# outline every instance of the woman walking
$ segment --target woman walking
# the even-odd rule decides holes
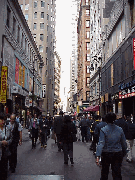
[[[9,145],[10,145],[12,141],[11,130],[8,125],[6,128],[5,124],[6,122],[4,120],[4,114],[2,113],[0,113],[0,178],[1,180],[5,180],[7,179],[8,163],[8,156],[10,155],[9,152],[10,154],[9,149]]]
[[[61,132],[60,139],[61,142],[59,143],[63,142],[64,159],[64,164],[68,164],[68,154],[70,157],[70,161],[72,166],[74,164],[73,159],[73,142],[76,141],[76,137],[77,131],[75,125],[71,120],[70,116],[66,115],[64,117],[64,121]]]
[[[29,130],[31,130],[32,134],[32,149],[35,149],[36,148],[36,144],[38,137],[38,126],[39,124],[37,120],[36,114],[34,114],[34,118],[31,118],[30,127],[29,125]]]
[[[113,180],[122,180],[121,171],[121,167],[123,159],[127,152],[127,148],[126,139],[123,131],[122,128],[121,128],[114,124],[112,123],[115,121],[116,117],[115,113],[109,112],[106,116],[107,125],[101,129],[100,133],[99,142],[97,146],[96,157],[96,164],[99,165],[100,165],[99,160],[101,156],[102,167],[101,172],[101,179],[99,180],[108,180],[109,168],[110,164],[111,164]]]

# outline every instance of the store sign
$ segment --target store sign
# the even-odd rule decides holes
[[[133,50],[134,62],[134,71],[135,69],[135,38],[133,38]]]
[[[2,66],[1,75],[1,103],[5,104],[6,102],[7,88],[7,81],[8,67],[6,66]]]
[[[32,99],[29,99],[29,106],[32,106]]]
[[[127,98],[130,97],[135,96],[135,86],[132,87],[124,90],[123,90],[119,92],[119,99]]]
[[[46,85],[44,85],[46,84],[42,85],[43,90],[42,91],[42,97],[45,98],[46,92]]]
[[[25,106],[28,107],[29,107],[29,98],[30,97],[26,96],[25,101]]]

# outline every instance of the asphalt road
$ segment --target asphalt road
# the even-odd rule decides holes
[[[90,144],[90,143],[75,142],[74,145],[74,161],[75,163],[73,167],[69,162],[69,165],[64,165],[64,156],[63,152],[58,152],[57,146],[52,138],[48,139],[48,145],[46,149],[41,148],[38,140],[37,144],[37,148],[33,150],[31,148],[31,141],[28,136],[27,129],[23,129],[23,141],[22,146],[18,146],[18,162],[17,166],[16,171],[14,174],[8,173],[8,180],[29,180],[33,179],[36,180],[40,179],[49,180],[99,180],[100,178],[100,173],[101,169],[95,164],[95,158],[92,153],[93,152],[89,150]],[[125,158],[123,161],[122,172],[123,180],[134,180],[135,178],[135,158],[133,163],[132,164],[125,161]],[[110,180],[112,180],[111,170],[110,168],[109,179]],[[135,151],[135,145],[133,150]]]

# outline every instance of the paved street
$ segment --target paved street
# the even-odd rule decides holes
[[[9,171],[9,176],[8,180],[23,180],[21,179],[30,180],[32,179],[57,180],[99,180],[100,178],[100,168],[96,166],[95,161],[95,159],[92,153],[93,152],[89,150],[90,143],[75,142],[74,145],[74,161],[75,163],[73,167],[69,164],[68,166],[63,164],[63,152],[58,152],[57,150],[57,146],[52,139],[49,139],[47,148],[45,150],[40,147],[39,140],[37,143],[37,148],[34,150],[31,149],[31,141],[28,136],[27,130],[25,128],[23,131],[23,142],[22,146],[18,146],[18,164],[16,169],[16,173],[12,174]],[[123,162],[122,172],[123,180],[134,180],[135,178],[135,160],[134,158],[134,163],[130,164],[125,161],[125,158]],[[112,180],[111,171],[110,169],[109,180]],[[134,157],[135,155],[135,145],[134,147]]]

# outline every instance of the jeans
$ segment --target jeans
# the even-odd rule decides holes
[[[0,179],[3,180],[7,180],[8,164],[8,158],[5,158],[1,157],[0,164]]]
[[[64,162],[68,162],[68,154],[70,158],[70,161],[73,161],[73,142],[68,142],[70,143],[63,143],[64,159]]]
[[[111,163],[111,165],[113,180],[122,180],[121,172],[121,168],[123,157],[123,153],[121,152],[103,152],[102,155],[101,160],[102,164],[101,175],[101,179],[99,180],[108,180],[109,169],[110,165]]]
[[[128,151],[127,156],[128,154],[127,159],[131,161],[133,157],[132,154],[132,150],[134,142],[134,138],[133,140],[126,140],[128,149]]]
[[[9,149],[11,153],[11,155],[9,157],[9,165],[12,170],[15,170],[17,163],[17,149],[18,143],[12,143],[9,147]]]

